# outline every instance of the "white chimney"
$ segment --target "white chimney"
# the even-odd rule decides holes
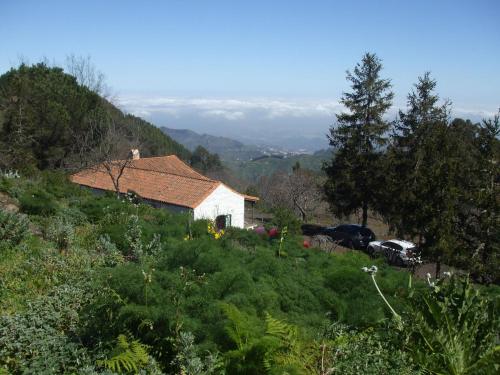
[[[140,159],[140,154],[139,149],[131,149],[131,153],[133,161],[134,160],[136,160]]]

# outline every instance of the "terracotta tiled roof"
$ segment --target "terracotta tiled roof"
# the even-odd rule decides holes
[[[245,200],[248,201],[253,202],[257,202],[261,199],[259,198],[254,196],[243,194]]]
[[[168,155],[169,156],[143,158],[130,161],[129,167],[146,170],[172,174],[206,180],[211,180],[194,170],[175,155]]]
[[[195,171],[174,155],[161,157],[145,158],[130,161],[119,180],[120,192],[125,193],[131,190],[144,198],[171,204],[192,208],[196,207],[222,183],[208,178]],[[102,190],[114,191],[113,181],[102,165],[101,167],[84,170],[71,176],[71,180],[78,184]]]

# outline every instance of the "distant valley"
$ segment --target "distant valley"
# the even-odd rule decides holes
[[[294,165],[299,162],[302,168],[306,168],[317,171],[321,170],[322,163],[331,157],[331,150],[319,150],[312,154],[301,153],[300,151],[292,151],[277,147],[262,145],[249,145],[233,139],[225,137],[206,134],[200,134],[188,129],[177,129],[162,127],[162,131],[176,141],[192,151],[198,146],[202,146],[212,153],[217,153],[220,157],[223,163],[233,171],[238,178],[251,182],[255,182],[259,177],[281,171],[291,171]]]
[[[223,161],[247,161],[267,155],[273,155],[288,156],[301,153],[300,151],[291,151],[281,147],[264,145],[249,145],[233,139],[225,137],[206,134],[200,134],[188,129],[177,129],[162,127],[161,130],[166,134],[192,151],[198,146],[202,146],[212,153],[217,153]]]

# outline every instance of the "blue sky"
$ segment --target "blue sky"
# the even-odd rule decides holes
[[[344,71],[352,68],[366,50],[377,53],[384,63],[383,76],[391,78],[396,95],[392,112],[405,105],[405,97],[418,76],[429,70],[437,81],[440,97],[452,99],[456,115],[479,118],[493,114],[500,105],[500,1],[237,1],[49,1],[4,1],[0,2],[1,23],[0,72],[4,72],[22,59],[35,62],[45,57],[56,64],[63,65],[68,54],[90,55],[95,65],[104,73],[118,103],[125,109],[148,118],[158,124],[238,137],[250,141],[275,139],[278,144],[285,138],[312,139],[323,138],[339,107],[337,102],[343,91],[348,90]]]

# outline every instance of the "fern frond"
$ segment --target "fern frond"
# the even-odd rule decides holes
[[[148,346],[143,344],[138,340],[133,340],[129,341],[129,339],[125,334],[120,334],[117,338],[117,343],[114,352],[118,353],[109,359],[97,361],[97,365],[104,367],[116,373],[127,373],[132,372],[137,373],[142,368],[148,365],[150,358],[148,352]]]

